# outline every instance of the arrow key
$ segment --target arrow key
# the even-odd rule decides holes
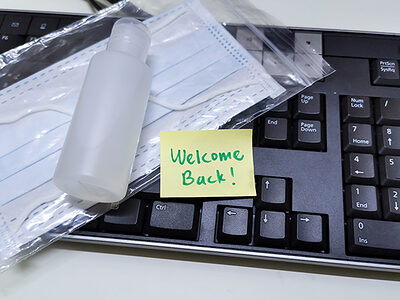
[[[249,244],[251,240],[252,223],[251,212],[249,208],[243,207],[234,207],[218,206],[218,220],[217,237],[217,241],[222,243],[241,244]]]
[[[381,214],[377,190],[375,186],[360,185],[356,185],[347,185],[345,188],[345,199],[346,211],[348,216],[357,217],[376,218],[380,218]]]
[[[388,220],[395,220],[399,221],[400,219],[400,188],[383,188],[382,191],[382,204],[383,208],[384,218]]]
[[[260,208],[271,210],[290,210],[290,202],[288,200],[290,193],[290,188],[289,184],[286,179],[282,178],[266,177],[262,177],[257,182],[257,195],[256,206]]]
[[[377,133],[377,137],[378,147],[379,154],[392,154],[396,155],[400,154],[400,127],[396,126],[381,126],[383,127],[378,127]]]
[[[292,240],[293,247],[301,250],[314,251],[314,252],[327,251],[327,221],[324,216],[319,215],[299,213],[294,215],[293,219],[292,234],[293,239]]]
[[[376,167],[376,163],[373,154],[355,153],[347,153],[344,158],[344,179],[346,183],[361,183],[366,184],[377,185],[378,181]]]
[[[280,248],[289,247],[289,235],[288,216],[282,212],[278,212],[262,210],[262,211],[257,212],[256,216],[255,233],[255,244],[263,246]]]

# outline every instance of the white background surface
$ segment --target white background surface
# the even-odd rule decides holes
[[[76,244],[59,242],[6,272],[0,275],[0,299],[130,299],[308,299],[399,299],[400,285],[400,274],[301,265],[254,260],[125,248]],[[290,26],[329,28],[400,33],[399,1],[355,0],[351,1],[303,0],[251,0],[259,7],[265,10]],[[74,12],[89,13],[91,8],[82,0],[0,0],[0,9],[17,9]]]

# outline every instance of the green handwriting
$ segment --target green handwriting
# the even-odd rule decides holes
[[[214,178],[212,175],[207,177],[208,176],[199,175],[201,176],[195,176],[198,178],[196,178],[192,176],[192,172],[191,170],[187,170],[182,173],[182,183],[184,186],[188,186],[193,184],[201,186],[202,185],[212,184],[219,183],[226,181],[223,174],[218,170],[216,170],[216,175]]]
[[[216,161],[224,162],[230,160],[242,161],[244,158],[244,154],[241,154],[239,150],[230,151],[226,152],[214,152],[210,154],[206,152],[202,153],[201,154],[199,150],[195,150],[195,153],[187,153],[186,149],[178,149],[176,154],[174,156],[174,150],[175,149],[171,148],[171,158],[173,163],[177,163],[181,165],[185,164],[186,161],[189,165],[205,163],[210,163]]]

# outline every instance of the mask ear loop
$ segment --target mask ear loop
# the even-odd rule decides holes
[[[8,241],[8,248],[13,247],[19,247],[18,240],[19,236],[15,237],[27,220],[32,220],[31,217],[34,216],[37,211],[41,209],[43,211],[48,207],[54,210],[51,203],[55,203],[58,200],[64,201],[68,196],[60,191],[56,191],[47,196],[42,203],[38,204],[33,202],[29,205],[27,205],[20,215],[22,218],[18,218],[13,222],[17,222],[12,231],[2,231],[3,239],[4,240]],[[75,205],[78,209],[78,205],[85,201],[73,198],[64,204],[68,206],[67,210]],[[34,227],[42,224],[44,222],[37,222],[36,224],[32,224],[32,227]],[[5,250],[0,248],[0,253]],[[61,206],[56,209],[62,209]],[[51,213],[54,214],[54,211]],[[1,218],[1,212],[0,215]]]
[[[61,107],[59,107],[52,105],[45,105],[43,106],[35,107],[30,109],[27,111],[20,111],[13,114],[6,115],[2,116],[0,116],[0,125],[8,124],[13,123],[23,118],[32,114],[44,111],[53,111],[61,113],[72,117],[73,113],[70,109],[66,109]]]
[[[238,89],[246,87],[260,84],[260,81],[254,80],[242,82],[230,86],[212,90],[204,92],[199,95],[192,98],[193,100],[187,103],[179,105],[175,105],[167,102],[154,95],[150,95],[149,100],[164,107],[172,110],[181,111],[186,110],[203,103],[209,100],[226,93],[234,91]]]
[[[31,202],[31,204],[26,206],[20,215],[21,217],[17,218],[14,222],[18,222],[14,226],[14,230],[10,231],[2,230],[3,240],[8,242],[6,248],[15,247],[19,247],[18,242],[18,237],[16,238],[14,237],[18,232],[26,221],[33,215],[36,210],[57,200],[62,195],[61,191],[56,193],[58,194],[54,193],[47,195],[45,201],[38,205],[37,203]],[[8,249],[0,249],[0,254]],[[4,215],[3,218],[4,220]]]

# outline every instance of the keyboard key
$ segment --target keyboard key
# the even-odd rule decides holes
[[[379,158],[380,173],[381,185],[386,186],[391,186],[400,187],[400,156],[383,156]]]
[[[320,94],[310,93],[305,92],[298,94],[296,101],[294,103],[294,118],[299,119],[303,119],[324,120],[324,115],[322,102]]]
[[[400,223],[387,221],[362,219],[348,219],[348,238],[349,252],[353,254],[373,256],[380,256],[399,257],[400,253]]]
[[[61,18],[58,25],[58,28],[62,28],[73,23],[73,22],[77,22],[75,21],[82,19],[80,18]]]
[[[263,55],[262,51],[254,50],[248,50],[249,54],[251,54],[261,65],[262,63],[262,59]]]
[[[324,150],[324,138],[322,126],[320,121],[301,120],[296,121],[294,126],[295,128],[295,134],[294,147],[300,149],[309,149]]]
[[[400,86],[400,82],[399,65],[397,60],[387,59],[378,59],[372,61],[372,83],[376,85],[399,86]]]
[[[344,165],[344,179],[346,183],[356,183],[377,185],[378,183],[376,168],[376,163],[373,154],[351,153],[345,154]]]
[[[281,27],[270,26],[266,26],[264,29],[264,34],[268,39],[272,43],[276,46],[276,48],[283,52],[283,54],[287,54],[290,50],[295,48],[295,33],[294,31],[290,31],[285,28]],[[284,39],[282,39],[282,35],[283,36],[287,37]],[[268,45],[266,48],[270,48]]]
[[[381,126],[383,127],[378,127],[377,132],[377,141],[379,154],[400,154],[400,127],[392,126]]]
[[[52,18],[34,17],[29,27],[28,31],[28,35],[37,36],[41,36],[49,33],[56,30],[58,26],[59,21],[60,20],[56,18]]]
[[[236,37],[237,41],[247,50],[255,50],[262,51],[263,49],[263,41],[258,38],[249,28],[245,27],[239,27],[237,28]]]
[[[292,241],[293,247],[302,250],[312,251],[316,252],[326,250],[327,242],[327,227],[321,215],[307,214],[303,213],[299,213],[294,215],[292,225],[293,223],[292,234]]]
[[[342,101],[342,120],[347,123],[352,122],[368,123],[371,124],[373,123],[373,119],[371,106],[371,102],[369,97],[355,96],[345,96]]]
[[[225,28],[234,38],[236,38],[236,34],[237,28],[236,26],[226,25]]]
[[[286,210],[290,208],[288,198],[289,193],[287,183],[285,179],[281,178],[266,177],[262,177],[257,183],[257,188],[258,192],[257,195],[256,206],[262,208],[278,210]]]
[[[380,125],[400,125],[400,99],[398,98],[378,98],[376,102],[376,108],[375,110],[376,114],[375,119],[376,117],[376,123]]]
[[[399,201],[400,193],[400,188],[382,188],[382,206],[383,210],[384,218],[388,220],[400,220],[400,199]]]
[[[290,101],[286,101],[275,107],[266,113],[267,116],[279,117],[284,118],[288,118],[290,117],[289,102]]]
[[[289,143],[288,136],[288,128],[287,119],[271,117],[266,117],[263,121],[263,126],[262,135],[260,141],[260,145],[265,146],[288,147]]]
[[[217,241],[222,243],[241,244],[249,244],[251,240],[252,223],[251,212],[250,208],[240,207],[233,207],[219,206],[218,209],[219,216],[217,234]]]
[[[33,36],[28,36],[25,41],[27,43],[35,40],[39,37]]]
[[[356,217],[375,218],[379,218],[381,214],[380,211],[380,207],[378,201],[378,194],[375,186],[355,185],[347,185],[345,189],[346,209],[348,216]]]
[[[102,230],[107,232],[122,233],[128,234],[139,233],[142,231],[142,227],[144,214],[144,205],[141,199],[132,198],[125,201],[120,205],[118,209],[113,209],[106,213],[101,219],[99,227]]]
[[[373,141],[372,128],[369,124],[350,123],[344,125],[343,130],[343,142],[342,140],[343,147],[344,152],[360,152],[373,153],[375,149]]]
[[[289,246],[289,220],[287,215],[283,212],[279,212],[262,210],[262,211],[257,212],[256,216],[255,233],[255,244],[270,247],[283,248]]]
[[[147,231],[149,235],[174,238],[193,240],[197,239],[198,232],[199,218],[200,213],[199,209],[195,204],[178,202],[170,202],[154,201],[151,208],[151,212],[149,215],[147,224],[148,226]]]
[[[3,34],[22,35],[26,35],[27,33],[28,28],[31,21],[31,17],[27,15],[21,14],[17,14],[19,15],[6,15],[3,22],[1,27],[0,28],[0,33]]]
[[[95,219],[86,224],[78,229],[80,231],[97,231],[98,227],[98,219],[99,218]]]
[[[0,53],[2,53],[21,45],[25,43],[25,39],[23,36],[13,35],[0,35]]]

